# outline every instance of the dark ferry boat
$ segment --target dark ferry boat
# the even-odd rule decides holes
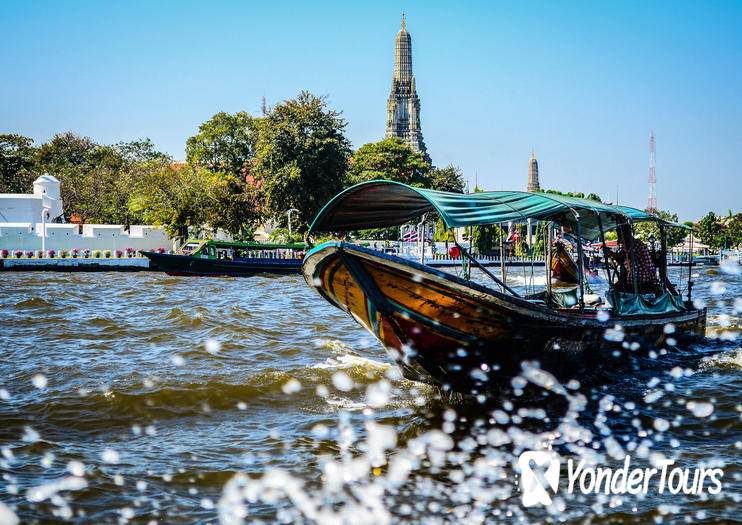
[[[154,252],[142,252],[155,265],[169,275],[184,276],[250,276],[258,274],[299,274],[307,247],[302,244],[278,244],[234,242],[211,240],[189,240],[174,254]]]

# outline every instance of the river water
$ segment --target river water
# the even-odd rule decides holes
[[[0,523],[486,523],[507,522],[682,523],[742,521],[742,352],[739,335],[742,312],[742,266],[694,269],[694,296],[709,307],[707,339],[694,345],[643,352],[625,348],[625,365],[559,384],[531,362],[498,399],[458,398],[401,378],[378,343],[346,315],[317,296],[299,276],[239,278],[177,278],[158,273],[0,273]],[[618,471],[628,454],[632,468],[677,467],[690,474],[685,492],[659,491],[660,473],[649,480],[647,495],[568,491],[567,458]],[[523,506],[516,467],[520,452],[547,445],[561,457],[561,479],[550,505]],[[707,478],[701,489],[693,481],[696,469],[722,469],[721,491]],[[523,284],[521,271],[512,269],[511,282]]]

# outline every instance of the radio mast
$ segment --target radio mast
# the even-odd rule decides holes
[[[657,205],[656,192],[655,187],[656,183],[655,166],[655,141],[652,131],[650,138],[650,153],[649,176],[649,192],[647,212],[652,214],[656,214],[658,210]]]

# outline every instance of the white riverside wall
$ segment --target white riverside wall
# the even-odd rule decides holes
[[[96,250],[125,250],[129,248],[136,250],[154,250],[161,248],[168,250],[174,249],[174,243],[167,236],[163,229],[147,225],[132,225],[129,232],[125,232],[123,225],[110,225],[88,224],[83,225],[81,234],[78,224],[69,224],[47,223],[45,249],[58,252],[63,249],[70,250],[74,248]],[[43,223],[0,223],[0,250],[5,249],[12,253],[16,250],[41,250]]]

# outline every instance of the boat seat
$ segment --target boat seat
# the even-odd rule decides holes
[[[603,299],[599,295],[593,294],[585,294],[583,298],[584,302],[584,306],[588,308],[596,308],[600,306],[604,303]],[[572,305],[569,309],[579,309],[579,302],[578,304]]]

